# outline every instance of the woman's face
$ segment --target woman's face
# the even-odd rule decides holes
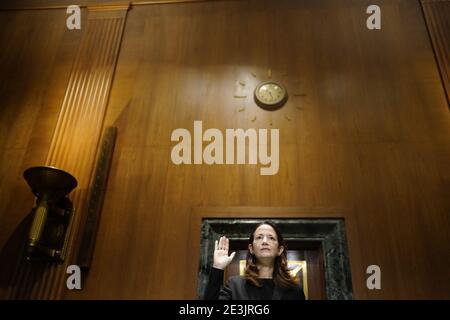
[[[249,244],[249,251],[256,256],[257,259],[261,261],[262,259],[266,260],[268,259],[273,260],[283,252],[284,248],[279,245],[276,232],[270,225],[263,224],[256,229],[254,233],[254,239],[252,244]]]

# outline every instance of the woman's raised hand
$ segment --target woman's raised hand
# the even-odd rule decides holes
[[[228,240],[225,236],[221,236],[223,237],[220,237],[219,241],[215,240],[215,245],[214,256],[213,267],[216,268],[224,270],[231,262],[235,256],[235,252],[231,253],[230,257],[229,255],[228,257],[229,243],[229,238]]]

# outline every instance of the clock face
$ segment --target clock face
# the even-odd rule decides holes
[[[287,100],[287,91],[282,85],[272,81],[267,81],[269,82],[264,82],[259,84],[255,89],[254,95],[255,101],[259,106],[263,108],[272,110],[277,109],[283,106]]]

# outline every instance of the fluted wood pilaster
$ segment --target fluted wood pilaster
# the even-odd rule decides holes
[[[53,263],[33,264],[20,260],[9,286],[9,299],[59,299],[63,297],[65,288],[66,270],[67,266],[73,263],[72,258],[75,254],[76,240],[85,204],[87,191],[93,170],[97,149],[100,139],[110,91],[129,4],[121,5],[87,7],[87,23],[82,29],[83,34],[76,59],[74,63],[51,144],[46,161],[46,165],[58,167],[74,175],[78,181],[78,188],[70,195],[75,207],[75,214],[69,242],[68,254],[63,264],[57,265]]]
[[[427,25],[431,38],[436,56],[440,70],[441,77],[446,91],[447,101],[450,101],[450,25],[449,23],[450,19],[450,0],[421,0],[422,5]]]

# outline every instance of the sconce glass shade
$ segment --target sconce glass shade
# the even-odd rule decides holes
[[[60,198],[65,196],[71,192],[77,185],[77,180],[70,174],[58,168],[47,166],[38,166],[36,167],[32,167],[26,170],[23,175],[25,179],[31,188],[34,195],[39,198],[45,194],[51,198]]]

